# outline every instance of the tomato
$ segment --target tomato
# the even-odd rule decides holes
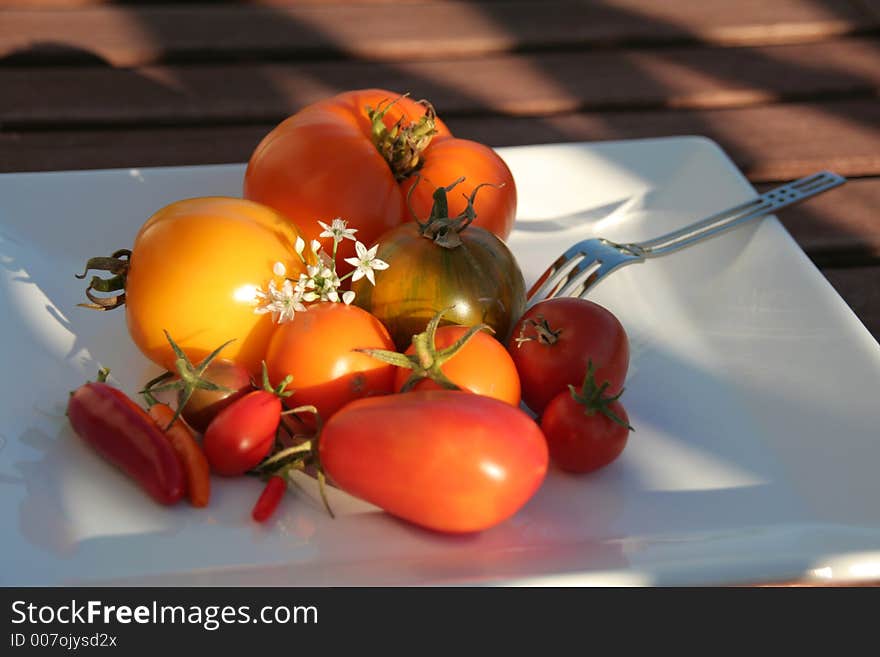
[[[176,373],[168,371],[149,381],[142,391],[151,406],[158,403],[155,394],[177,391],[177,412],[174,417],[183,416],[189,426],[203,433],[212,419],[224,408],[253,389],[249,372],[240,364],[216,357],[233,342],[227,341],[194,366],[189,357],[166,330],[166,338],[176,357],[175,365]]]
[[[631,427],[628,416],[617,395],[610,397],[604,397],[606,386],[596,386],[590,365],[584,386],[580,392],[573,388],[560,393],[549,403],[541,419],[541,427],[545,434],[552,460],[563,470],[580,473],[587,473],[603,467],[615,460],[625,448]]]
[[[173,505],[182,498],[186,485],[184,469],[168,438],[147,413],[121,391],[105,383],[107,371],[102,369],[98,382],[85,383],[70,394],[66,414],[74,432],[108,461],[124,472],[161,505]]]
[[[445,318],[445,322],[468,326],[486,324],[494,330],[498,339],[504,341],[525,308],[525,285],[521,271],[513,255],[504,243],[492,233],[477,226],[464,224],[462,228],[441,207],[434,211],[446,220],[429,224],[407,223],[384,234],[379,241],[377,257],[390,265],[373,284],[363,278],[351,285],[356,294],[355,303],[378,317],[388,328],[398,348],[405,349],[414,335],[422,331],[429,320],[439,312],[451,308]],[[451,187],[435,189],[438,206],[445,203],[445,192]],[[449,231],[456,232],[457,239],[450,239]]]
[[[344,407],[327,422],[320,436],[318,446],[320,462],[327,476],[340,488],[410,522],[434,530],[456,533],[482,531],[512,516],[533,496],[543,481],[548,465],[548,450],[541,430],[525,412],[502,401],[462,392],[461,391],[416,391],[405,394],[359,400]]]
[[[282,404],[278,395],[266,390],[255,390],[236,401],[219,413],[208,426],[203,439],[203,449],[213,471],[221,475],[234,476],[243,474],[257,465],[268,455],[274,444],[277,430],[281,420]]]
[[[358,239],[370,247],[382,233],[412,218],[406,203],[406,193],[414,182],[413,176],[419,169],[437,185],[446,185],[460,176],[467,177],[469,189],[483,181],[505,186],[481,196],[477,204],[478,224],[497,231],[502,239],[506,238],[515,217],[516,189],[508,167],[494,151],[474,142],[454,138],[429,107],[394,92],[378,89],[350,91],[310,105],[279,124],[257,146],[250,159],[244,178],[244,197],[275,207],[304,230],[308,239],[316,238],[319,230],[315,221],[342,217],[359,230]],[[412,196],[413,209],[418,217],[430,212],[432,184],[425,183],[426,193],[419,189]],[[353,243],[340,244],[343,257],[353,257]],[[399,122],[403,130],[393,128]]]
[[[432,145],[418,176],[410,179],[403,187],[407,194],[414,185],[409,201],[417,219],[423,220],[430,212],[433,202],[432,194],[436,188],[448,185],[460,177],[466,178],[463,183],[449,199],[449,212],[453,217],[466,209],[465,197],[470,195],[476,185],[482,182],[492,183],[495,187],[481,191],[475,201],[476,217],[473,224],[491,232],[503,240],[507,239],[513,228],[516,214],[517,200],[515,183],[511,172],[502,159],[496,155],[492,149],[479,143],[462,139],[436,139]]]
[[[619,320],[608,310],[593,302],[576,298],[555,298],[540,302],[528,310],[514,327],[508,347],[520,376],[523,400],[531,410],[540,415],[554,397],[569,386],[582,384],[590,360],[595,365],[597,381],[609,381],[608,393],[616,394],[622,389],[629,363],[629,345],[626,333]]]
[[[310,305],[307,311],[296,314],[294,320],[278,325],[266,351],[266,363],[270,379],[274,381],[289,375],[293,377],[291,387],[294,392],[289,398],[288,405],[314,405],[323,419],[327,418],[349,401],[366,396],[387,394],[393,391],[395,369],[393,365],[383,363],[355,350],[368,348],[389,349],[394,347],[386,329],[376,318],[360,308],[339,303],[326,302]]]
[[[202,375],[202,379],[225,389],[217,390],[212,390],[196,387],[193,391],[181,414],[186,422],[194,429],[203,433],[213,419],[218,413],[238,399],[242,397],[253,389],[250,373],[242,365],[227,359],[218,359],[210,362]]]
[[[462,348],[440,366],[442,373],[453,383],[463,390],[501,400],[515,406],[520,404],[520,382],[514,363],[503,345],[486,332],[480,331],[474,334]],[[441,351],[453,345],[467,333],[468,328],[459,326],[445,326],[437,329],[434,341],[435,350]],[[411,370],[398,367],[395,382],[395,389],[399,391],[403,388],[412,374]],[[412,386],[413,390],[443,389],[442,385],[429,378],[423,378]],[[414,344],[405,353],[411,356],[417,352]]]
[[[225,357],[240,363],[256,375],[273,327],[271,315],[254,313],[255,292],[266,287],[273,276],[273,265],[277,262],[284,264],[292,279],[305,269],[293,246],[299,233],[289,221],[273,210],[250,201],[221,197],[205,197],[183,200],[164,207],[147,220],[137,235],[128,261],[119,263],[124,279],[124,299],[128,328],[134,342],[147,358],[169,370],[174,370],[176,356],[165,336],[166,329],[194,362],[203,359],[219,344],[234,339],[224,352]]]

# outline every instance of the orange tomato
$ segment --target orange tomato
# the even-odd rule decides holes
[[[416,125],[426,114],[425,106],[397,93],[379,89],[368,89],[344,93],[310,105],[280,124],[265,137],[252,154],[244,179],[244,196],[276,208],[301,228],[309,240],[321,232],[316,222],[341,217],[359,230],[357,237],[368,246],[376,242],[382,233],[412,218],[406,203],[406,193],[417,178],[413,177],[420,167],[420,182],[412,196],[413,212],[422,220],[430,213],[433,188],[447,185],[463,175],[467,180],[456,190],[468,195],[475,185],[483,183],[503,184],[502,189],[481,189],[475,204],[477,225],[482,225],[505,239],[511,230],[516,210],[516,189],[509,169],[494,151],[478,143],[455,138],[441,120],[435,119],[433,137],[420,143],[415,158],[403,158],[408,165],[416,161],[415,170],[389,155],[393,166],[379,150],[388,140],[374,139],[374,126],[367,112],[396,100],[378,124],[390,130],[399,120],[404,127]],[[354,252],[352,241],[348,240],[340,245],[341,257],[351,257]]]
[[[256,376],[261,370],[261,362],[274,328],[271,314],[255,314],[255,291],[266,288],[273,275],[274,262],[284,263],[288,276],[295,278],[304,268],[293,247],[299,233],[293,224],[272,209],[250,201],[223,197],[202,197],[178,201],[160,210],[147,220],[135,238],[125,283],[127,324],[133,341],[148,358],[167,369],[174,370],[175,356],[162,330],[166,330],[195,364],[224,342],[236,339],[223,350],[223,357],[240,363]]]
[[[358,398],[389,393],[393,391],[395,367],[376,360],[355,349],[393,349],[393,343],[387,331],[378,319],[360,308],[339,303],[326,302],[310,305],[307,311],[297,313],[293,319],[278,326],[268,346],[266,361],[270,381],[277,382],[289,375],[293,377],[289,389],[295,392],[286,399],[287,406],[314,405],[325,421],[346,403]]]
[[[519,406],[521,393],[519,377],[513,360],[504,346],[488,333],[481,331],[474,334],[466,344],[439,368],[445,376],[463,390],[504,401],[515,406]],[[434,340],[437,351],[441,351],[452,345],[468,331],[466,327],[454,325],[438,327]],[[442,386],[430,379],[423,379],[413,386],[412,390],[443,390]],[[395,390],[401,390],[412,372],[404,368],[397,368]],[[409,355],[416,353],[412,345],[405,353]]]
[[[436,188],[449,185],[461,176],[466,178],[448,197],[449,216],[455,217],[466,209],[466,199],[477,185],[484,182],[497,186],[482,188],[477,194],[474,201],[475,219],[472,224],[488,230],[504,240],[508,237],[514,225],[517,203],[516,187],[512,174],[504,161],[489,147],[474,141],[455,138],[435,139],[426,155],[424,164],[417,177],[410,178],[403,185],[404,193],[408,193],[411,187],[416,186],[409,199],[418,220],[423,221],[429,216],[433,202],[433,193]]]

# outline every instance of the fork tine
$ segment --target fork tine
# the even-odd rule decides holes
[[[570,272],[586,257],[586,253],[582,250],[582,243],[578,243],[568,249],[553,262],[532,287],[527,296],[527,300],[548,298],[555,295],[567,279]]]
[[[588,288],[592,286],[594,274],[601,268],[602,262],[598,260],[585,257],[579,261],[566,278],[565,284],[554,290],[552,294],[547,296],[548,299],[554,296],[569,297],[578,297],[585,293]]]

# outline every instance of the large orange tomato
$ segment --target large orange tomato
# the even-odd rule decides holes
[[[472,141],[454,138],[430,107],[381,88],[347,92],[310,105],[277,126],[259,144],[251,157],[244,179],[244,196],[276,208],[300,227],[308,238],[315,238],[320,230],[316,222],[341,217],[359,231],[357,237],[369,247],[385,231],[413,218],[407,207],[406,194],[417,183],[411,198],[413,212],[423,221],[430,212],[434,188],[445,186],[462,176],[466,178],[459,191],[467,195],[478,184],[491,183],[502,187],[483,190],[476,202],[476,223],[505,239],[512,229],[516,208],[516,191],[512,175],[503,160],[492,149]],[[353,243],[347,240],[340,245],[343,257],[353,256]],[[463,208],[463,198],[451,201],[453,213]]]
[[[289,388],[295,392],[287,399],[287,406],[314,405],[325,420],[350,401],[367,396],[387,394],[393,391],[395,367],[372,358],[357,349],[390,349],[394,346],[387,331],[380,321],[360,308],[339,303],[324,302],[310,305],[306,311],[297,313],[293,319],[278,326],[269,344],[266,359],[269,380],[274,382],[293,376]]]
[[[294,249],[298,233],[293,224],[272,209],[247,200],[221,197],[203,197],[179,201],[163,208],[148,219],[135,238],[125,280],[125,301],[128,329],[137,347],[151,360],[168,369],[174,370],[175,356],[163,331],[167,331],[195,364],[224,342],[236,339],[223,350],[223,357],[239,362],[255,375],[260,372],[262,359],[275,326],[270,314],[255,314],[255,291],[266,288],[273,275],[273,264],[280,261],[294,279],[304,268]]]

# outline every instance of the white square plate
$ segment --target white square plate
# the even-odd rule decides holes
[[[880,576],[880,347],[775,219],[771,218],[681,253],[622,270],[597,287],[592,298],[617,313],[632,339],[632,363],[624,401],[636,430],[620,460],[592,476],[576,477],[552,469],[542,489],[515,518],[477,536],[449,537],[423,531],[340,496],[334,504],[345,513],[332,521],[306,490],[295,490],[268,526],[256,526],[248,515],[261,486],[255,480],[217,480],[210,509],[160,508],[82,445],[69,429],[63,415],[67,392],[94,375],[99,363],[110,367],[122,387],[132,394],[153,370],[128,341],[123,313],[94,313],[77,307],[83,287],[74,277],[87,257],[130,245],[137,228],[154,210],[179,198],[214,194],[239,195],[242,165],[0,175],[0,291],[4,312],[0,330],[0,358],[4,372],[0,392],[0,518],[4,538],[0,585],[112,584],[389,585],[432,584],[728,584],[797,578],[842,581]],[[633,241],[662,233],[754,195],[752,189],[719,147],[701,137],[525,147],[500,150],[516,176],[520,198],[518,228],[509,240],[530,283],[561,250],[588,235]]]

